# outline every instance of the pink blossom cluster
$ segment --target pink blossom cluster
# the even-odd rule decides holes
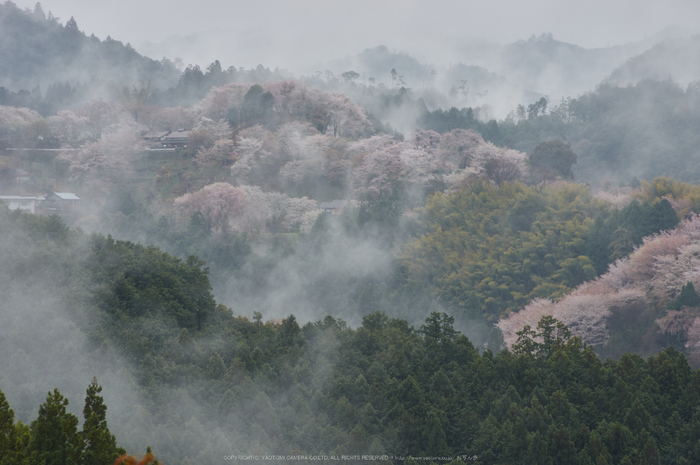
[[[145,129],[128,118],[123,118],[120,122],[104,128],[102,138],[95,141],[85,142],[77,151],[68,145],[65,151],[59,153],[57,159],[69,163],[69,176],[72,181],[81,183],[98,181],[107,185],[124,185],[133,175],[133,162],[145,151],[145,145],[141,135]]]
[[[22,108],[5,106],[0,106],[0,126],[11,132],[18,131],[28,125],[36,122],[42,119],[41,115],[34,111],[26,108]]]
[[[649,304],[663,308],[678,295],[683,285],[691,281],[696,288],[700,288],[700,216],[693,215],[679,223],[678,228],[644,238],[642,245],[636,248],[631,255],[612,264],[606,273],[594,281],[583,284],[557,302],[538,299],[533,301],[523,309],[498,322],[497,326],[503,331],[505,341],[509,347],[517,340],[516,333],[527,324],[534,328],[542,315],[551,315],[566,324],[574,335],[579,336],[589,344],[602,344],[610,337],[606,329],[606,322],[612,311],[642,312]],[[656,320],[661,332],[685,337],[687,348],[700,351],[700,312],[696,309],[685,308],[678,311],[668,311],[665,317]]]
[[[184,228],[194,213],[200,212],[208,222],[213,234],[221,234],[233,231],[256,233],[265,233],[271,227],[276,228],[275,232],[302,231],[309,231],[313,225],[321,211],[316,201],[305,197],[293,198],[278,192],[264,192],[260,187],[245,185],[235,187],[230,184],[221,182],[209,185],[193,193],[186,194],[175,199],[173,212],[177,227]]]
[[[311,88],[298,81],[282,81],[262,84],[264,91],[272,94],[274,98],[274,112],[287,119],[313,121],[322,129],[322,133],[338,137],[348,137],[355,138],[360,137],[369,132],[371,127],[363,109],[343,95],[326,92],[319,89]],[[250,84],[231,83],[224,86],[212,88],[204,98],[192,108],[194,112],[215,120],[221,120],[229,108],[239,106],[243,103],[245,95],[250,89]]]
[[[231,221],[240,216],[246,211],[248,201],[245,191],[226,183],[215,183],[204,187],[198,191],[186,194],[175,199],[174,203],[176,210],[180,215],[181,223],[188,221],[192,214],[200,212],[209,223],[213,233],[225,233],[229,231]]]

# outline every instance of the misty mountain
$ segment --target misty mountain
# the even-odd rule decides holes
[[[587,49],[583,47],[557,40],[550,34],[533,35],[527,40],[521,40],[504,46],[480,43],[467,43],[462,46],[458,55],[462,61],[485,68],[494,73],[530,92],[556,99],[563,97],[575,97],[591,90],[627,60],[642,53],[661,42],[682,36],[684,32],[672,28],[668,28],[641,41],[604,48]]]
[[[633,86],[619,87],[607,84],[600,85],[593,91],[574,99],[567,99],[545,115],[503,122],[499,127],[504,144],[517,150],[528,152],[539,142],[558,138],[569,142],[579,158],[574,172],[577,179],[595,183],[606,177],[627,183],[635,176],[640,179],[651,179],[662,174],[687,182],[697,182],[700,159],[698,155],[698,122],[700,118],[700,93],[695,85],[682,88],[674,82],[645,80]]]
[[[667,39],[644,52],[627,60],[624,64],[614,70],[605,82],[618,86],[633,85],[644,79],[661,80],[671,79],[683,86],[700,79],[700,36]]]
[[[592,88],[626,56],[624,50],[617,47],[606,49],[586,49],[580,46],[555,40],[551,34],[544,34],[538,37],[533,36],[527,41],[519,41],[505,46],[501,53],[502,64],[496,68],[498,72],[507,76],[511,81],[518,82],[527,89],[549,95],[575,95]]]
[[[390,51],[385,45],[367,49],[359,54],[321,64],[317,75],[325,74],[327,80],[334,74],[345,81],[356,80],[369,85],[376,83],[390,88],[405,87],[429,96],[424,100],[430,109],[469,106],[474,107],[488,105],[496,117],[503,118],[519,104],[529,104],[544,96],[552,100],[568,97],[576,97],[590,91],[627,60],[643,52],[656,44],[673,36],[673,31],[669,30],[638,42],[605,48],[590,49],[557,40],[549,33],[505,45],[486,43],[461,43],[453,56],[460,61],[448,64],[438,62],[427,64],[405,52]],[[446,93],[446,98],[430,98],[432,92]],[[354,77],[349,71],[357,73]]]
[[[356,55],[334,60],[325,64],[321,64],[322,68],[337,74],[341,74],[348,71],[355,71],[365,81],[381,83],[387,86],[404,85],[409,82],[409,86],[421,81],[430,82],[432,69],[407,53],[390,51],[387,46],[381,45],[374,48],[368,49]],[[392,77],[392,70],[396,70],[396,75]],[[399,83],[400,78],[405,84]]]
[[[45,14],[39,3],[33,11],[23,10],[10,1],[0,5],[0,30],[2,34],[0,42],[0,85],[14,91],[34,89],[37,85],[45,88],[56,82],[83,83],[87,82],[129,86],[149,81],[156,87],[168,87],[177,84],[180,73],[168,59],[160,62],[141,55],[129,45],[108,37],[103,41],[92,35],[88,37],[80,29],[72,17],[63,25],[51,13]]]
[[[374,48],[365,50],[359,54],[332,61],[321,66],[332,73],[336,73],[343,79],[343,73],[353,71],[359,74],[355,79],[362,79],[364,84],[377,84],[389,87],[407,87],[418,91],[437,87],[439,91],[448,92],[452,87],[454,96],[458,92],[464,96],[470,91],[478,93],[505,82],[504,78],[493,73],[484,67],[459,63],[445,67],[425,64],[409,54],[404,52],[390,51],[384,44]]]
[[[356,81],[362,85],[372,87],[376,85],[381,91],[400,90],[403,95],[407,90],[416,98],[420,97],[430,110],[441,108],[446,110],[453,106],[460,107],[470,106],[475,107],[488,104],[493,117],[497,115],[503,117],[519,103],[538,100],[543,94],[522,91],[522,86],[512,82],[484,67],[468,62],[460,62],[448,65],[440,64],[427,64],[405,52],[392,51],[382,45],[371,49],[367,49],[359,54],[320,64],[316,76],[328,82],[337,81],[338,83],[351,84]],[[388,113],[361,98],[352,88],[337,86],[335,90],[346,94],[365,107],[378,117],[405,131],[410,131],[415,111],[414,107],[402,109],[402,114],[412,114],[408,118]]]

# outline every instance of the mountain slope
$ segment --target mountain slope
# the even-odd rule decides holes
[[[31,89],[37,86],[45,87],[56,82],[81,82],[100,81],[129,86],[147,81],[158,87],[168,87],[177,83],[180,74],[169,61],[159,62],[145,57],[136,52],[129,44],[125,45],[108,37],[104,42],[93,35],[89,37],[79,30],[73,17],[63,25],[50,12],[46,16],[38,4],[33,12],[21,9],[10,1],[0,5],[0,29],[2,33],[0,43],[0,85],[12,90]]]
[[[692,282],[691,288],[700,284],[698,269],[700,261],[700,217],[694,215],[674,229],[645,238],[643,244],[628,257],[619,260],[610,266],[607,273],[594,281],[583,284],[556,303],[546,299],[535,300],[522,310],[499,322],[497,326],[503,331],[505,341],[510,347],[517,341],[517,333],[526,325],[534,327],[542,316],[551,315],[568,326],[574,335],[581,337],[584,342],[596,346],[596,352],[604,356],[618,357],[625,352],[633,352],[643,355],[656,354],[661,348],[673,345],[686,352],[692,364],[697,365],[700,360],[700,317],[697,302],[697,294],[693,289],[694,298],[688,299],[684,290]]]
[[[657,80],[671,79],[685,87],[691,82],[700,80],[700,35],[695,37],[670,39],[658,44],[641,54],[629,59],[622,65],[614,70],[605,82],[619,86],[633,85],[642,80],[648,79]]]

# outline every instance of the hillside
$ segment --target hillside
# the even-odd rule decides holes
[[[466,63],[483,67],[507,80],[512,86],[517,86],[538,96],[532,100],[545,95],[554,101],[564,97],[575,97],[592,89],[602,81],[616,68],[629,59],[645,51],[656,43],[663,40],[663,35],[654,36],[639,42],[594,49],[589,49],[556,39],[550,34],[541,34],[505,45],[498,45],[478,43],[462,45],[459,49],[460,59]],[[511,106],[527,102],[520,100]]]
[[[691,37],[671,39],[655,45],[648,50],[627,60],[624,64],[612,71],[610,75],[604,82],[617,86],[625,86],[634,85],[643,80],[672,80],[683,87],[700,80],[700,35]]]
[[[99,83],[106,86],[130,86],[150,81],[154,87],[169,87],[177,83],[180,74],[168,60],[160,62],[140,55],[131,46],[110,38],[103,41],[93,35],[88,37],[81,31],[72,17],[63,24],[50,13],[46,15],[38,4],[33,11],[19,9],[14,3],[9,1],[0,5],[0,29],[3,33],[3,39],[0,43],[0,85],[12,91],[31,90],[38,86],[45,89],[53,83]]]
[[[344,457],[345,463],[418,464],[683,464],[699,462],[700,310],[700,94],[697,88],[663,80],[642,80],[626,87],[592,81],[641,44],[592,51],[545,36],[481,50],[492,58],[488,68],[475,60],[438,68],[386,47],[371,48],[316,75],[291,80],[281,69],[189,66],[180,73],[168,61],[154,62],[116,41],[86,37],[71,19],[64,25],[40,8],[24,12],[9,2],[0,6],[0,23],[21,37],[23,26],[37,42],[0,44],[0,136],[0,194],[26,195],[18,205],[37,214],[0,210],[0,465],[52,463],[53,456],[80,464],[113,464],[117,453],[153,451],[162,462],[189,465],[230,461],[322,462],[318,457]],[[55,192],[76,194],[71,205],[50,205],[40,199]],[[542,93],[577,88],[588,90],[556,104]],[[42,89],[11,90],[24,76]],[[627,63],[666,56],[662,46]],[[93,92],[109,89],[112,97],[99,100]],[[510,115],[497,121],[497,110],[508,107]],[[47,86],[41,75],[63,80]]]
[[[188,464],[217,461],[223,456],[373,456],[374,462],[411,464],[424,457],[450,457],[442,461],[457,465],[476,458],[512,463],[524,457],[533,463],[575,457],[581,463],[633,461],[642,456],[657,464],[698,460],[694,411],[700,403],[696,387],[699,378],[679,352],[670,348],[646,360],[625,354],[620,361],[603,361],[550,319],[539,322],[544,339],[526,341],[513,352],[479,353],[468,339],[454,328],[454,318],[444,313],[432,312],[418,328],[378,311],[365,315],[356,329],[331,316],[300,325],[294,315],[265,322],[259,312],[247,317],[212,301],[204,264],[191,257],[186,263],[156,249],[68,229],[58,218],[26,215],[0,208],[1,250],[8,266],[1,271],[5,284],[0,310],[9,331],[0,341],[4,356],[0,360],[0,412],[2,419],[0,454],[6,460],[35,460],[59,453],[78,459],[110,463],[123,447],[131,454],[152,449],[160,461]],[[72,404],[82,398],[88,385],[84,414]]]
[[[672,81],[660,81],[646,80],[629,87],[618,87],[608,84],[603,84],[579,97],[565,100],[559,105],[547,108],[547,101],[542,101],[520,107],[498,126],[501,136],[500,143],[521,151],[529,152],[540,142],[558,138],[570,143],[579,160],[574,168],[576,179],[596,184],[606,177],[617,183],[629,183],[633,178],[649,180],[658,176],[666,176],[693,183],[700,181],[698,166],[698,135],[695,128],[700,120],[700,93],[693,84],[684,89]],[[545,103],[544,110],[539,103]]]
[[[674,345],[688,354],[692,364],[700,362],[697,309],[700,305],[700,299],[694,289],[699,283],[697,277],[698,217],[692,210],[697,203],[697,188],[662,177],[644,185],[642,197],[672,202],[688,215],[677,227],[658,234],[648,236],[629,254],[612,263],[607,272],[595,280],[581,285],[565,296],[555,301],[544,299],[535,300],[519,312],[514,312],[497,324],[503,331],[506,343],[511,346],[517,341],[517,333],[526,325],[533,327],[543,315],[550,315],[565,323],[573,333],[592,346],[602,355],[618,357],[625,352],[634,352],[646,355],[655,353],[663,347]]]

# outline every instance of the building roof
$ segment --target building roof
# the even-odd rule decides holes
[[[177,132],[172,132],[161,139],[164,141],[170,141],[175,140],[188,139],[190,131],[175,131]]]
[[[143,136],[144,139],[155,140],[160,140],[164,138],[170,134],[172,132],[168,131],[150,131]]]
[[[35,195],[0,195],[0,200],[5,201],[10,201],[15,200],[19,201],[34,200],[39,200],[43,199],[43,197]]]
[[[57,192],[52,194],[55,195],[61,199],[64,200],[80,200],[80,198],[76,195],[72,193],[60,193]]]

